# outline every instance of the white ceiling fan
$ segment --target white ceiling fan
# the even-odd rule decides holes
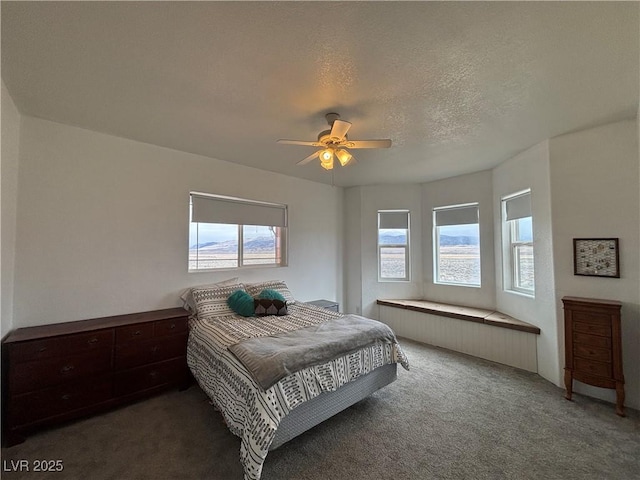
[[[321,166],[327,170],[333,169],[334,165],[334,157],[337,158],[341,165],[345,166],[355,159],[348,149],[381,148],[389,148],[393,142],[389,139],[369,140],[348,140],[347,133],[352,124],[349,122],[341,120],[339,114],[335,113],[327,113],[325,117],[331,129],[319,132],[317,141],[304,141],[280,139],[278,143],[295,145],[310,146],[319,148],[320,149],[297,163],[297,165],[304,165],[310,162],[316,158],[320,158]]]

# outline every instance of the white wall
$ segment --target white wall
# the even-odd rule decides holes
[[[538,374],[559,386],[562,378],[560,374],[561,356],[558,330],[562,328],[556,314],[556,299],[554,282],[549,157],[548,141],[546,141],[532,147],[500,165],[493,170],[493,195],[496,271],[495,279],[496,291],[496,308],[500,311],[537,326],[542,330],[537,340]],[[505,196],[528,188],[531,188],[531,199],[535,250],[534,255],[535,289],[535,298],[504,291],[502,257],[502,238],[501,199]]]
[[[346,188],[344,192],[345,211],[344,216],[345,221],[344,230],[345,234],[344,237],[345,249],[344,247],[345,302],[341,309],[344,313],[360,313],[362,310],[362,228],[360,219],[361,217],[362,189],[358,186],[353,188]]]
[[[377,298],[420,298],[422,291],[422,271],[421,238],[422,225],[421,212],[420,185],[399,185],[367,186],[348,188],[345,196],[346,206],[346,229],[350,229],[346,248],[350,255],[357,255],[359,259],[348,262],[347,287],[350,313],[358,313],[373,318],[378,318],[378,308],[376,302]],[[406,282],[392,281],[378,282],[377,223],[377,211],[392,209],[406,209],[410,211],[410,281]],[[359,236],[360,242],[357,246],[356,243]],[[352,268],[360,270],[354,272]]]
[[[495,279],[493,217],[492,174],[490,170],[432,182],[422,185],[423,239],[423,250],[424,298],[434,301],[491,309],[495,308]],[[463,204],[473,202],[479,203],[481,268],[481,284],[480,288],[434,284],[433,245],[433,229],[432,212],[435,207]]]
[[[278,278],[286,281],[295,297],[305,301],[320,298],[342,301],[342,189],[200,156],[185,153],[29,117],[23,115],[21,132],[14,310],[14,328],[142,311],[180,305],[178,295],[187,286],[206,283],[238,275],[237,271],[210,273],[187,273],[189,191],[200,191],[289,204],[289,267],[241,270],[240,279],[246,282]]]
[[[1,118],[0,191],[1,219],[0,232],[0,283],[1,289],[0,302],[0,338],[4,337],[11,329],[13,324],[13,305],[14,283],[16,236],[16,215],[18,179],[20,124],[21,117],[4,83],[1,81]]]
[[[554,256],[558,316],[562,318],[561,298],[566,295],[611,299],[622,301],[622,343],[627,405],[640,409],[640,233],[638,227],[640,220],[640,163],[638,155],[638,128],[636,121],[630,120],[606,125],[550,139],[551,185]],[[573,275],[573,238],[596,238],[601,237],[619,237],[621,279],[577,276]],[[575,382],[575,391],[612,401],[616,398],[613,390],[600,389]]]

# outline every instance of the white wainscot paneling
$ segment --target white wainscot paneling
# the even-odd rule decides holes
[[[525,332],[473,322],[380,305],[380,320],[390,326],[398,337],[403,337],[467,354],[537,373],[537,335]]]

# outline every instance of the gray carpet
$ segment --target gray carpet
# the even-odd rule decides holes
[[[577,395],[572,403],[565,400],[561,390],[536,375],[505,366],[407,340],[401,340],[413,367],[410,373],[400,369],[398,381],[269,454],[263,470],[263,480],[299,479],[314,480],[339,479],[577,479],[640,479],[640,414],[629,410],[627,419],[616,416],[612,405]],[[219,416],[196,385],[184,392],[173,391],[128,407],[31,436],[24,444],[2,449],[3,479],[125,479],[179,479],[240,480],[243,474],[238,460],[240,440],[229,433]],[[62,460],[65,469],[60,473],[11,472],[11,460],[28,460],[32,469],[34,460]]]

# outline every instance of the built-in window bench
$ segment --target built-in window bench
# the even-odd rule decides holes
[[[537,373],[537,337],[540,333],[540,328],[497,311],[442,303],[425,300],[379,299],[379,319],[393,329],[397,336],[404,337],[494,361]]]

